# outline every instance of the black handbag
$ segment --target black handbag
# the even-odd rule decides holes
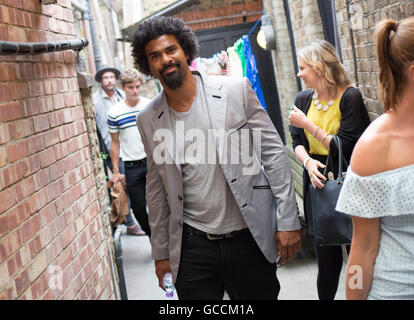
[[[336,180],[329,180],[327,174],[330,167],[332,167],[333,161],[332,152],[329,153],[323,175],[328,178],[324,182],[325,186],[321,189],[315,188],[309,184],[313,221],[314,235],[316,244],[321,246],[344,245],[350,245],[352,238],[352,220],[350,216],[339,212],[335,210],[337,200],[345,178],[342,165],[347,165],[346,161],[343,156],[341,140],[336,136],[331,136],[338,149],[338,176]]]

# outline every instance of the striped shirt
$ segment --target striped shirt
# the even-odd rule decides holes
[[[151,101],[144,97],[140,97],[140,103],[134,107],[131,107],[125,104],[125,101],[121,101],[110,109],[108,113],[108,125],[110,133],[119,133],[120,145],[120,156],[123,161],[133,161],[145,158],[146,156],[138,128],[137,129],[136,117],[140,110],[141,110]]]

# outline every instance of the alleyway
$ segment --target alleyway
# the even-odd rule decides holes
[[[166,300],[164,292],[158,288],[157,281],[154,270],[154,264],[151,257],[150,244],[147,237],[136,237],[126,235],[125,227],[121,226],[123,229],[122,235],[123,261],[126,283],[128,298],[130,300]],[[285,300],[317,300],[316,283],[317,269],[316,260],[312,258],[304,258],[298,257],[288,264],[278,269],[278,276],[282,288],[278,299]],[[336,296],[337,300],[345,300],[345,285],[344,281],[345,277],[345,264],[342,270],[338,292]],[[174,299],[177,299],[175,295]]]

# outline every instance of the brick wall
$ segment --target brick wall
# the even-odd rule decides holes
[[[246,0],[242,1],[226,0],[213,0],[209,1],[205,0],[203,1],[195,1],[185,7],[178,13],[173,15],[176,17],[182,18],[194,31],[203,29],[207,29],[232,25],[253,22],[257,21],[262,15],[262,0]]]
[[[150,0],[141,0],[142,2],[142,6],[144,11],[144,15],[147,16],[151,15],[156,12],[170,5],[175,2],[177,1],[175,0],[156,0],[158,1]]]
[[[111,273],[106,226],[98,196],[97,181],[99,177],[94,171],[97,162],[93,160],[94,149],[90,145],[91,136],[88,131],[89,122],[85,121],[89,113],[82,101],[76,71],[76,55],[72,50],[31,56],[0,56],[0,299],[115,299],[115,291]],[[10,41],[50,41],[75,37],[71,0],[58,0],[56,5],[40,5],[38,0],[0,0],[0,39]]]
[[[358,84],[364,98],[370,117],[373,119],[382,113],[382,105],[378,99],[378,67],[376,59],[375,43],[373,38],[374,28],[377,23],[386,18],[391,18],[397,20],[401,20],[407,17],[414,15],[414,1],[410,0],[383,0],[379,1],[373,0],[358,0],[352,1],[349,10],[349,17],[347,13],[345,0],[336,0],[337,18],[341,45],[345,67],[355,82],[358,78]],[[349,28],[350,26],[354,36],[355,56],[353,56]],[[354,68],[355,62],[357,69],[357,77],[355,77]]]

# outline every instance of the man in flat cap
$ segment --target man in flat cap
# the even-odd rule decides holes
[[[107,155],[107,157],[104,161],[104,165],[110,169],[113,172],[112,162],[110,157],[111,143],[111,138],[107,122],[109,109],[116,104],[125,99],[125,93],[116,87],[116,83],[120,75],[120,71],[114,67],[107,65],[102,65],[97,72],[94,79],[102,86],[93,94],[93,101],[95,109],[100,151]],[[145,234],[135,221],[134,222],[131,212],[126,217],[127,234],[134,235],[145,235]],[[121,158],[119,161],[119,172],[124,174],[124,165]]]
[[[125,93],[116,87],[116,83],[120,75],[120,71],[112,66],[102,65],[97,72],[94,79],[102,86],[93,94],[93,101],[96,114],[96,120],[98,131],[98,136],[100,140],[101,151],[109,156],[105,161],[105,165],[113,171],[111,159],[109,158],[110,152],[111,139],[107,123],[107,116],[108,112],[111,107],[125,98]]]

